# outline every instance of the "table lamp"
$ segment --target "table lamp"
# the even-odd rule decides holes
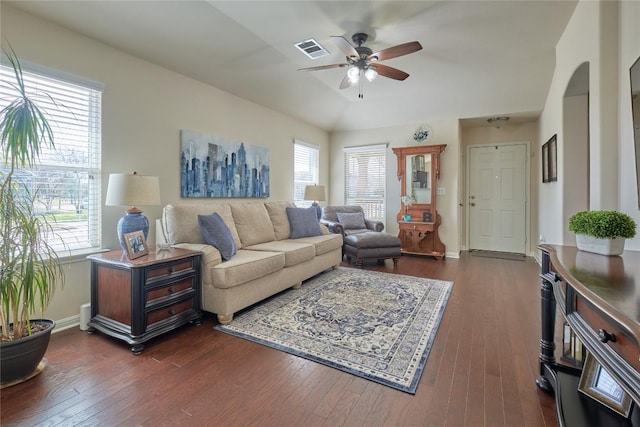
[[[317,216],[318,220],[320,220],[322,212],[320,207],[317,201],[325,201],[325,190],[324,186],[316,185],[308,185],[305,187],[304,200],[309,200],[313,201],[312,206],[317,210]]]
[[[108,206],[131,206],[126,211],[125,215],[118,221],[117,228],[117,232],[120,244],[123,250],[126,251],[126,245],[124,241],[123,235],[132,232],[142,230],[146,240],[149,229],[149,221],[136,206],[147,206],[160,205],[159,177],[155,176],[138,175],[135,171],[131,174],[110,174],[109,179],[105,204]]]

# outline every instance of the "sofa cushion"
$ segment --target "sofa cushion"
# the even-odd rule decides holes
[[[263,203],[250,202],[246,203],[235,203],[231,204],[231,210],[233,218],[241,243],[241,248],[261,243],[276,240],[274,230],[268,213]]]
[[[367,229],[364,221],[364,216],[362,212],[349,213],[341,212],[337,212],[336,214],[338,218],[338,222],[343,225],[344,229]]]
[[[277,240],[288,239],[290,235],[290,229],[289,220],[286,211],[286,207],[295,207],[295,204],[290,202],[265,202],[265,208],[266,208],[273,226],[274,232]]]
[[[237,252],[235,256],[228,261],[215,265],[211,270],[212,283],[214,287],[221,288],[230,288],[252,280],[260,278],[284,268],[285,260],[284,252],[274,252],[247,250],[242,249]]]
[[[198,222],[205,241],[219,250],[223,260],[229,260],[237,252],[237,247],[229,228],[224,222],[218,213],[214,213],[210,215],[198,215]]]
[[[198,222],[198,215],[209,215],[215,212],[218,213],[230,230],[237,247],[240,247],[241,242],[235,227],[229,204],[225,203],[204,203],[202,204],[166,205],[163,210],[163,216],[162,225],[165,230],[167,242],[172,245],[180,243],[206,243],[200,229]]]
[[[294,242],[310,243],[314,245],[315,249],[316,256],[321,255],[342,247],[342,234],[329,234],[318,236],[308,237],[292,240]]]
[[[297,239],[303,237],[308,237],[322,235],[322,234],[317,217],[316,208],[295,208],[287,207],[286,212],[289,220],[290,228],[291,229],[289,239]]]
[[[265,251],[276,252],[280,252],[284,253],[285,259],[285,267],[289,267],[313,259],[315,255],[315,246],[310,243],[304,243],[291,240],[273,241],[250,246],[245,249],[250,250]]]

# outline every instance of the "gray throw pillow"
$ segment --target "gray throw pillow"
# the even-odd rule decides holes
[[[366,228],[364,217],[363,213],[359,212],[353,213],[337,213],[338,220],[341,225],[346,229],[362,229]]]
[[[237,251],[237,246],[232,236],[230,229],[224,222],[218,213],[214,213],[210,215],[198,215],[198,221],[204,240],[209,244],[215,247],[220,253],[223,260],[229,260]]]
[[[293,239],[305,237],[309,237],[322,235],[322,231],[321,231],[317,216],[317,212],[315,208],[300,208],[286,207],[286,211],[290,226],[290,238]]]

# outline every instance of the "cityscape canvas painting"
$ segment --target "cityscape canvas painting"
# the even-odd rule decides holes
[[[269,185],[269,152],[268,148],[247,144],[243,142],[230,141],[220,137],[210,136],[190,130],[181,130],[181,197],[192,198],[264,198],[269,197],[270,190]]]

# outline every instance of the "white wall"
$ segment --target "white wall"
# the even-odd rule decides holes
[[[345,131],[331,133],[331,167],[330,172],[332,185],[329,195],[329,204],[340,205],[345,204],[344,191],[344,148],[348,147],[386,143],[388,147],[387,152],[386,207],[386,232],[396,235],[399,231],[396,216],[400,209],[400,184],[397,178],[397,159],[391,150],[392,147],[417,145],[412,136],[416,128],[426,123],[416,123],[411,125],[355,131]],[[446,245],[446,257],[458,257],[460,250],[459,210],[458,206],[460,178],[459,170],[460,144],[460,131],[457,118],[452,120],[425,121],[433,129],[432,137],[428,140],[429,145],[446,144],[446,149],[441,155],[441,176],[437,186],[445,189],[445,195],[437,196],[437,209],[443,221],[439,229],[440,239]]]
[[[590,62],[589,97],[590,181],[590,209],[618,209],[630,215],[640,223],[633,172],[633,146],[629,91],[629,67],[640,54],[640,37],[638,31],[640,24],[640,2],[608,2],[580,1],[556,48],[556,68],[547,100],[540,119],[540,146],[555,132],[558,136],[558,165],[566,164],[563,128],[563,96],[571,77],[581,63]],[[541,186],[539,200],[540,234],[544,235],[548,243],[565,244],[563,231],[568,226],[563,218],[564,205],[574,196],[569,191],[563,192],[564,170],[559,168],[557,183]],[[627,241],[627,249],[640,249],[640,238]]]
[[[197,202],[193,199],[181,199],[179,193],[179,165],[180,129],[188,129],[270,148],[271,200],[293,200],[293,138],[318,145],[320,149],[320,184],[329,187],[329,142],[328,133],[315,127],[134,57],[85,37],[17,10],[3,2],[1,6],[1,30],[3,42],[8,41],[21,59],[104,83],[102,147],[102,190],[104,198],[109,173],[126,173],[135,170],[140,174],[156,175],[160,177],[162,203]],[[90,283],[88,262],[82,261],[71,265],[67,270],[65,288],[58,291],[45,315],[57,321],[78,314],[80,304],[90,300]],[[102,222],[103,247],[118,248],[115,226],[124,208],[104,207]],[[155,234],[155,219],[161,215],[161,206],[144,208],[152,225],[149,235],[152,244]]]

